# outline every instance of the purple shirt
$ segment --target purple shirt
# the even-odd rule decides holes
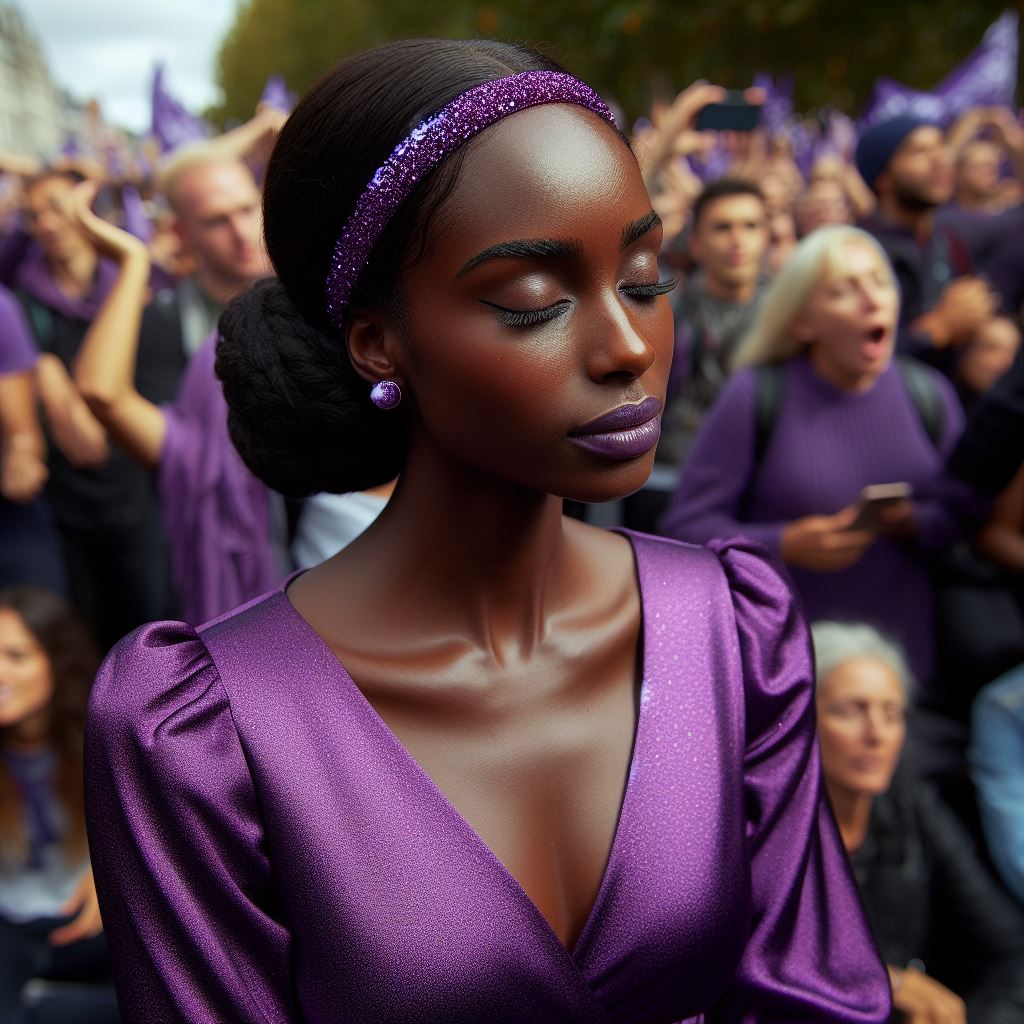
[[[523,889],[388,728],[326,645],[279,589],[198,630],[174,622],[143,627],[113,649],[93,688],[87,732],[87,808],[95,874],[125,1020],[183,1024],[338,1024],[561,1022],[565,1024],[698,1024],[710,1012],[716,1024],[884,1022],[889,1014],[889,984],[861,910],[848,863],[824,796],[815,732],[811,657],[807,630],[786,584],[756,553],[741,547],[715,552],[633,534],[643,615],[642,658],[635,744],[607,867],[584,931],[572,950],[565,948]]]
[[[163,407],[167,427],[158,466],[158,487],[165,527],[170,542],[172,577],[182,605],[182,615],[189,623],[200,624],[275,586],[280,577],[270,538],[268,490],[245,466],[229,438],[227,423],[228,408],[214,370],[216,333],[192,356],[181,382],[177,402]]]
[[[33,368],[38,357],[37,351],[20,303],[7,289],[0,286],[0,375],[24,372]]]
[[[786,363],[784,399],[760,465],[755,467],[755,371],[743,370],[732,378],[704,423],[661,525],[666,535],[697,543],[743,535],[764,543],[778,555],[783,526],[807,515],[831,514],[857,502],[865,485],[907,481],[913,488],[920,533],[915,543],[878,538],[859,562],[842,572],[817,572],[792,566],[791,574],[811,620],[834,619],[870,622],[904,645],[913,670],[922,684],[930,682],[934,666],[931,583],[924,552],[940,549],[957,536],[957,524],[940,502],[926,497],[940,476],[945,459],[963,429],[963,415],[951,386],[940,374],[927,368],[943,403],[943,429],[938,449],[931,441],[894,365],[865,394],[849,394],[819,378],[804,355]]]

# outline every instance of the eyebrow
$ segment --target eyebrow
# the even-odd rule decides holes
[[[486,262],[502,259],[542,259],[546,260],[577,259],[582,255],[582,244],[577,240],[534,239],[530,240],[517,240],[499,243],[485,249],[470,259],[461,267],[456,276],[462,276]],[[654,228],[662,223],[660,216],[654,210],[629,224],[623,229],[620,240],[620,249],[627,248]]]

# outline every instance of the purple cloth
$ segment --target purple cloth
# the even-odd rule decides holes
[[[14,275],[14,287],[23,290],[42,304],[69,318],[88,322],[94,319],[117,279],[119,267],[110,260],[102,259],[98,263],[93,282],[85,294],[79,297],[70,297],[60,289],[50,270],[40,249],[34,245],[29,248]]]
[[[791,573],[810,619],[869,621],[904,645],[913,671],[924,685],[930,681],[934,666],[931,586],[925,558],[928,551],[939,550],[957,536],[957,523],[940,502],[927,496],[938,483],[945,459],[963,429],[963,415],[951,386],[938,373],[927,368],[943,401],[943,430],[938,450],[932,443],[894,365],[865,394],[847,394],[819,378],[804,355],[786,363],[784,400],[760,465],[755,467],[755,371],[744,370],[732,377],[703,424],[661,526],[667,535],[693,542],[744,535],[765,544],[778,555],[783,526],[807,515],[831,514],[858,501],[863,486],[905,481],[913,486],[920,534],[915,543],[878,538],[858,564],[839,572],[817,572],[792,566]]]
[[[0,286],[0,375],[24,372],[33,368],[38,358],[38,353],[20,303],[7,289]]]
[[[93,688],[87,734],[87,805],[93,862],[122,1011],[129,1022],[339,1022],[654,1024],[712,1019],[719,1024],[886,1021],[889,1010],[888,980],[869,933],[823,790],[815,734],[811,657],[806,627],[785,584],[760,556],[742,547],[715,552],[633,534],[643,612],[642,671],[636,739],[613,846],[593,909],[574,950],[565,949],[525,892],[386,726],[326,645],[278,589],[198,631],[174,622],[146,626],[121,642],[108,658]]]
[[[165,528],[170,542],[172,576],[186,621],[198,625],[275,586],[280,577],[270,542],[268,493],[266,487],[249,472],[231,442],[227,426],[227,406],[214,371],[216,333],[207,340],[188,363],[175,404],[164,406],[166,433],[159,459],[158,486]]]

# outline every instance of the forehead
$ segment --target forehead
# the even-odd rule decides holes
[[[613,228],[617,242],[622,226],[650,212],[650,201],[633,154],[612,127],[591,111],[575,106],[556,104],[531,108],[499,121],[480,134],[468,147],[455,186],[436,220],[431,239],[433,251],[448,251],[453,261],[503,240],[520,239],[574,238],[584,243]]]
[[[825,674],[820,683],[819,695],[834,700],[854,700],[904,703],[903,687],[897,673],[889,664],[874,656],[850,657],[841,662]]]
[[[708,201],[701,212],[698,229],[714,223],[763,219],[764,213],[764,203],[759,197],[745,193],[718,197]]]
[[[830,280],[840,277],[871,273],[882,270],[887,278],[891,278],[892,274],[887,259],[868,242],[853,238],[832,249],[824,265],[823,278]]]
[[[33,206],[44,205],[54,197],[61,196],[71,191],[75,186],[74,182],[67,178],[57,175],[45,178],[29,186],[26,195],[27,202]]]
[[[27,628],[20,614],[12,608],[0,608],[0,642],[7,644],[15,644],[20,647],[37,648],[37,644],[34,635]]]
[[[202,215],[206,212],[258,202],[258,192],[251,174],[242,164],[235,162],[213,162],[199,164],[184,168],[180,173],[173,190],[179,212]]]
[[[944,144],[944,133],[937,127],[928,125],[915,128],[904,140],[896,151],[896,157],[912,155],[939,147]]]

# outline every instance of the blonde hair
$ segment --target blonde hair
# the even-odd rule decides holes
[[[792,334],[792,323],[806,303],[810,294],[826,273],[839,271],[845,263],[845,248],[850,245],[858,245],[871,250],[878,256],[896,286],[895,279],[887,255],[875,238],[861,229],[847,225],[827,225],[815,230],[798,244],[773,282],[764,298],[753,326],[738,348],[733,360],[733,370],[782,361],[798,354],[804,344]]]

